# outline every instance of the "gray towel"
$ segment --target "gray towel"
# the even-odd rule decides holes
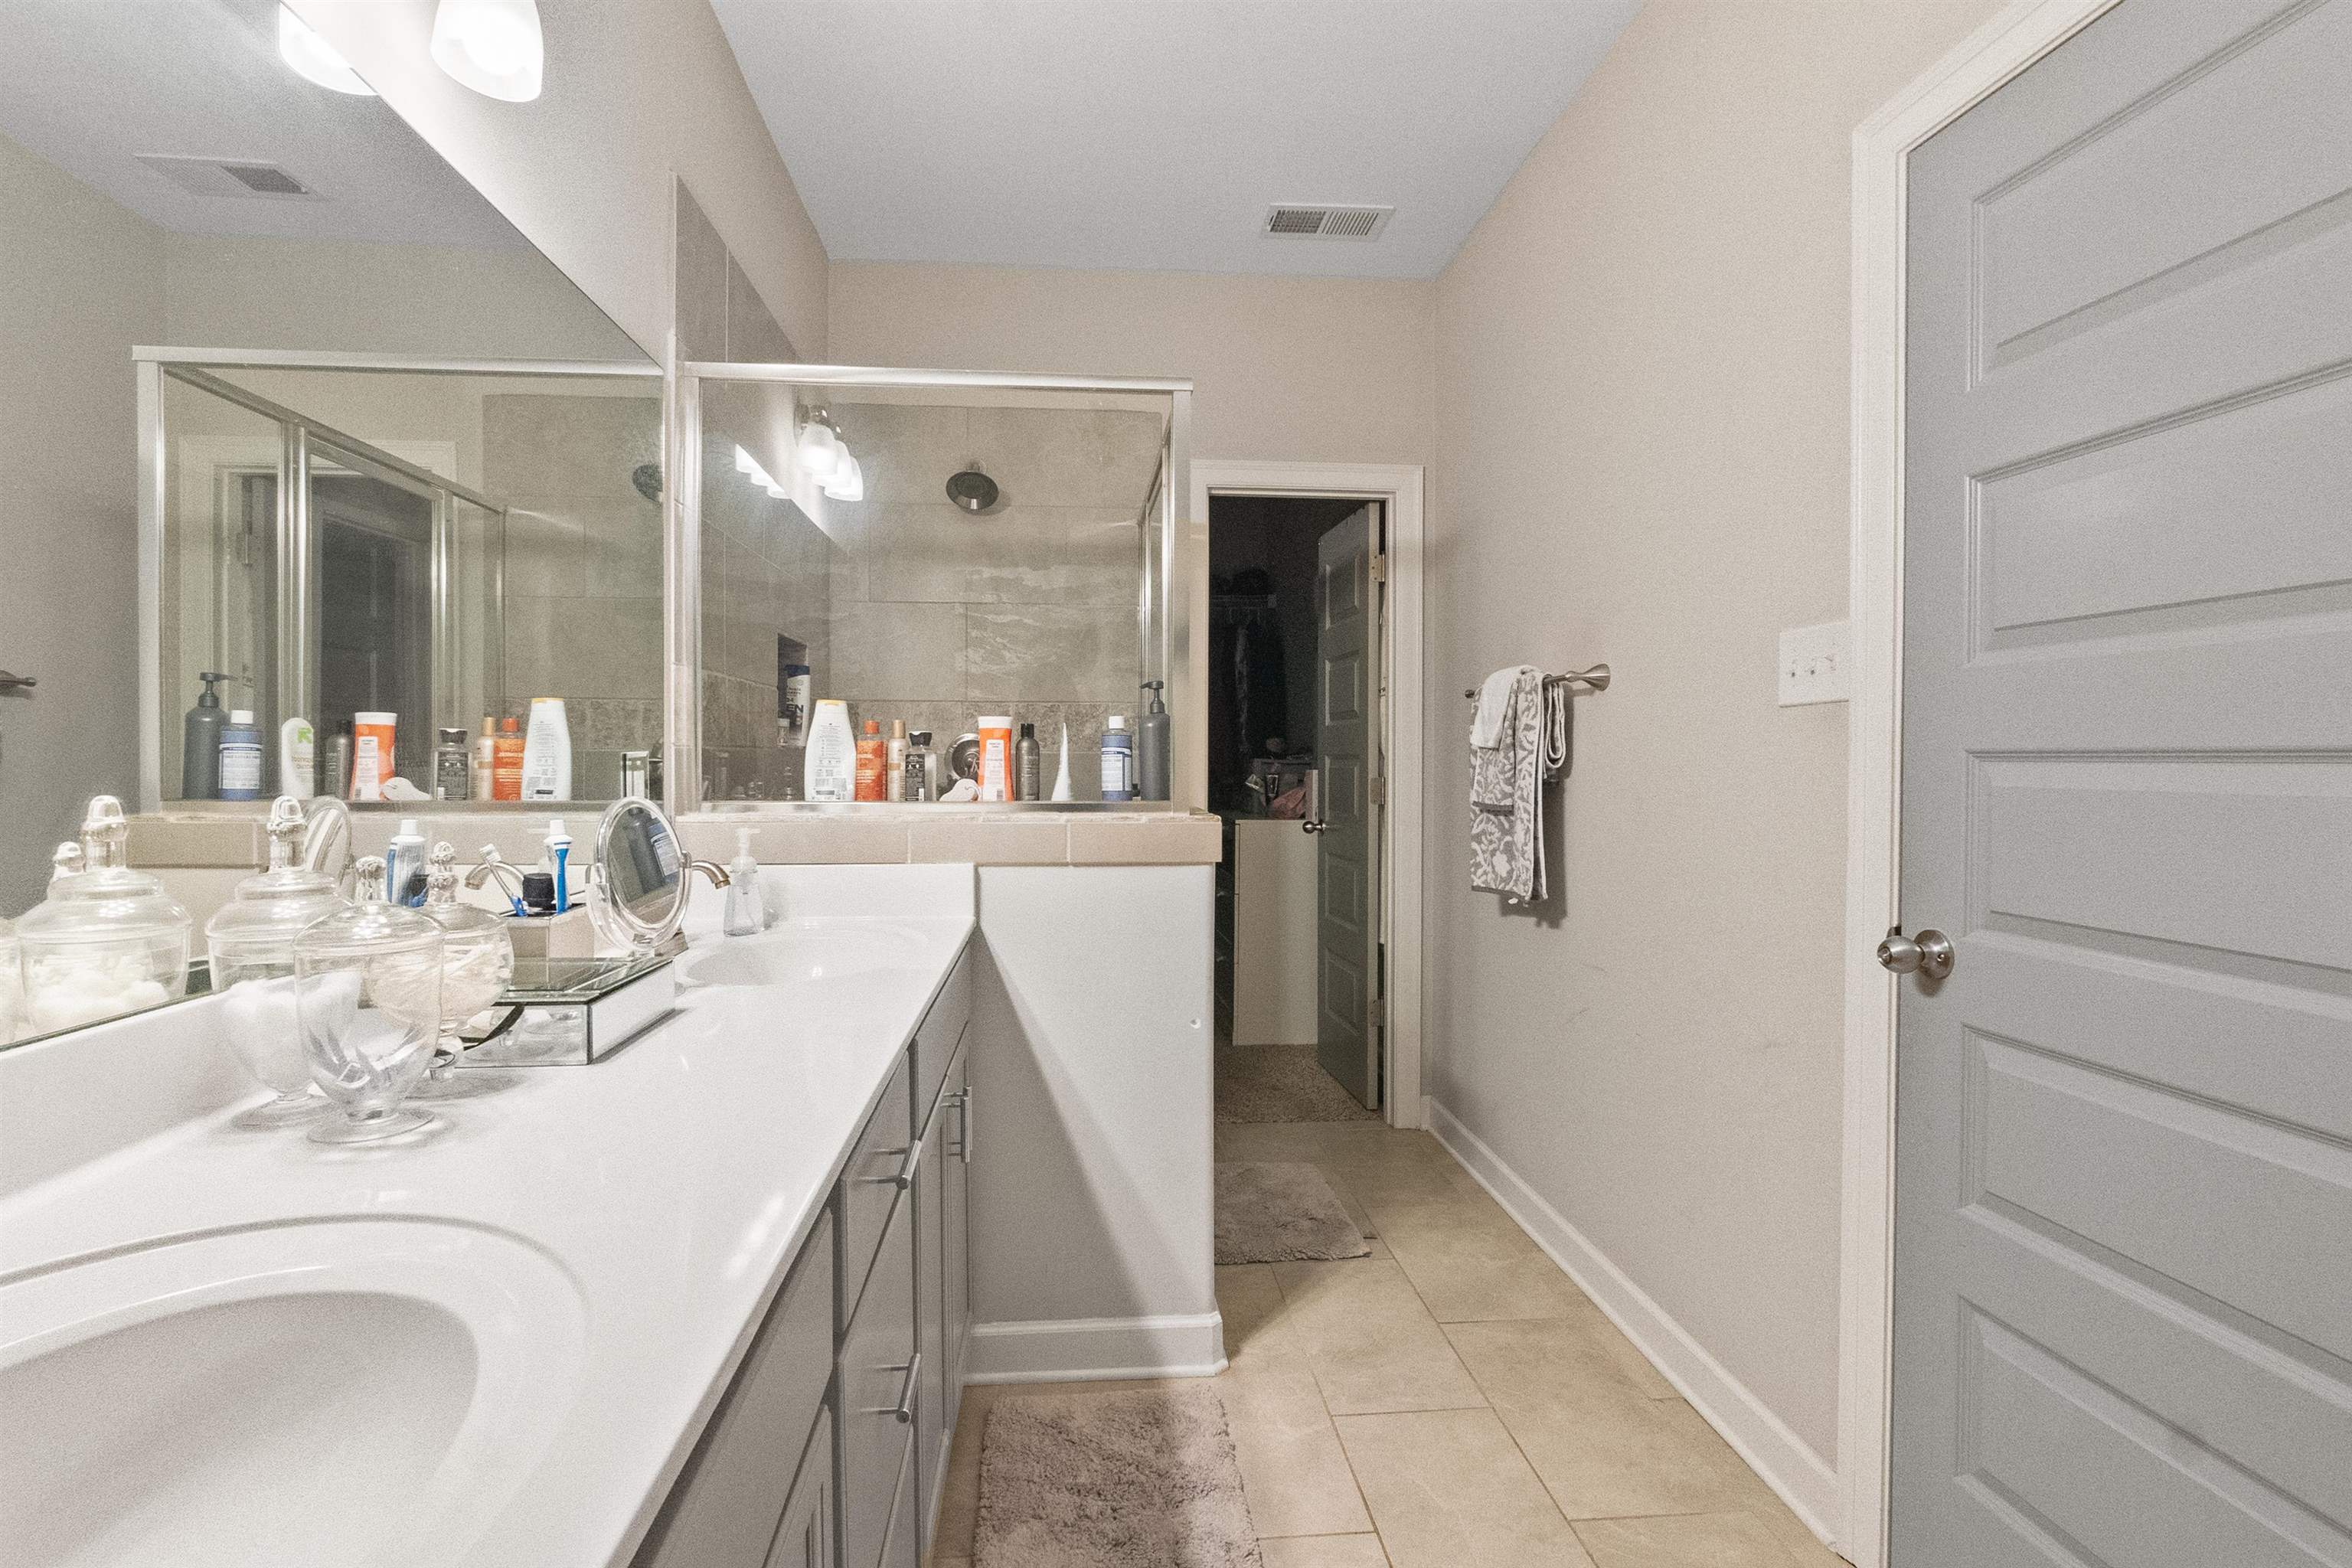
[[[1522,667],[1514,681],[1497,745],[1471,745],[1471,817],[1472,883],[1474,889],[1497,891],[1513,904],[1546,896],[1547,883],[1542,827],[1542,784],[1565,774],[1570,765],[1571,712],[1568,683],[1547,678],[1531,667]]]

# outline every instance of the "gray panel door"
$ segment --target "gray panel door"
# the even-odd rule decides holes
[[[1375,567],[1379,549],[1374,508],[1366,506],[1329,530],[1318,541],[1318,753],[1321,774],[1318,868],[1318,1056],[1322,1067],[1369,1108],[1380,1104],[1378,856],[1380,842],[1373,784],[1379,769],[1380,628]]]
[[[1958,946],[1948,979],[1899,981],[1892,1559],[1896,1568],[2277,1568],[2352,1564],[2352,0],[2126,0],[1918,150],[1909,170],[1902,912],[1907,929],[1941,928]]]

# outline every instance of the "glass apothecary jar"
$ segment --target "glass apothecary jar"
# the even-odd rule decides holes
[[[61,876],[51,883],[47,899],[20,921],[17,932],[24,989],[24,1032],[37,1035],[71,1028],[152,1007],[185,995],[193,923],[188,912],[165,892],[158,878],[129,868],[123,857],[128,827],[119,800],[101,795],[92,799],[82,832],[83,870]]]
[[[296,1011],[295,942],[301,931],[326,916],[349,908],[331,878],[297,863],[307,826],[299,801],[283,795],[273,803],[267,827],[270,841],[268,869],[240,882],[232,899],[206,922],[205,931],[212,989],[224,994],[225,1036],[240,1064],[257,1081],[276,1091],[278,1098],[238,1117],[243,1125],[275,1125],[307,1119],[321,1110],[301,1040]]]
[[[468,1020],[494,1005],[510,984],[516,965],[512,943],[506,922],[485,910],[458,901],[455,847],[446,843],[436,845],[429,860],[426,901],[420,911],[440,928],[444,936],[439,1037],[432,1066],[415,1092],[417,1099],[455,1098],[471,1090],[456,1070],[464,1045],[457,1031]]]
[[[359,861],[356,902],[311,923],[295,940],[297,1018],[312,1080],[342,1114],[311,1128],[313,1141],[332,1143],[368,1142],[421,1129],[431,1118],[401,1108],[428,1066],[440,1029],[444,937],[440,927],[419,911],[384,902],[385,862],[373,856]]]

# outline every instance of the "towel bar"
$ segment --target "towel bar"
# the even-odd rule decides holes
[[[1604,662],[1581,671],[1574,671],[1545,677],[1547,682],[1559,681],[1580,684],[1595,692],[1605,691],[1612,681],[1612,668]],[[1465,696],[1466,700],[1475,700],[1478,695],[1478,687],[1465,688]]]

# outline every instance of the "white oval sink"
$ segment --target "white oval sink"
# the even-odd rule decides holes
[[[677,960],[678,981],[685,985],[782,985],[870,974],[881,971],[916,966],[937,941],[918,927],[883,918],[835,917],[787,921],[756,936],[728,938]]]
[[[537,1462],[571,1400],[581,1360],[585,1310],[569,1274],[536,1248],[500,1234],[430,1221],[368,1220],[284,1225],[179,1241],[17,1275],[0,1287],[0,1534],[11,1565],[420,1564],[453,1562]]]

